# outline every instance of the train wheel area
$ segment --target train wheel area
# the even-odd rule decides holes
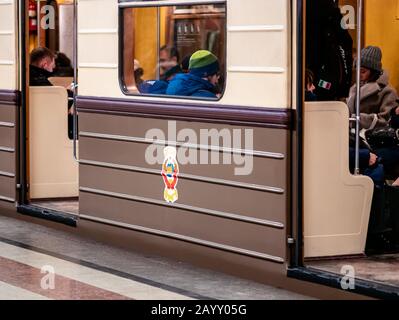
[[[200,268],[184,263],[146,254],[140,254],[107,245],[65,232],[23,221],[0,216],[0,299],[33,300],[55,299],[60,300],[126,300],[130,299],[139,300],[294,300],[312,299],[310,297],[265,285]]]

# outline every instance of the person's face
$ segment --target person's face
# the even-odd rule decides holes
[[[307,86],[307,91],[314,93],[312,92],[316,89],[313,83],[308,83]]]
[[[220,78],[220,74],[218,73],[212,76],[208,77],[209,82],[213,85],[216,86],[218,83]]]
[[[160,74],[161,76],[169,69],[177,65],[177,58],[175,57],[171,58],[167,50],[161,50],[159,54],[159,58]]]
[[[370,79],[371,73],[371,71],[369,69],[362,67],[360,69],[360,79],[362,82],[366,82]]]
[[[55,67],[55,58],[51,58],[47,57],[43,59],[41,63],[41,68],[47,70],[49,72],[53,72],[53,71]]]

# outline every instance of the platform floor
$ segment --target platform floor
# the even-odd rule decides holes
[[[202,299],[229,300],[303,300],[312,298],[284,290],[200,268],[187,264],[155,256],[139,254],[96,242],[85,238],[31,223],[0,216],[0,299],[24,300],[51,299],[63,300],[78,299],[103,299],[174,300]]]

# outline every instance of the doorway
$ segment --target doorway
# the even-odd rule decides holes
[[[334,90],[334,80],[343,78],[346,63],[337,58],[340,63],[331,66],[331,73],[326,65],[320,72],[324,78],[330,76],[332,80],[321,79],[319,74],[309,79],[317,79],[314,84],[321,93],[316,99],[306,101],[304,105],[304,217],[304,265],[314,270],[322,271],[341,277],[346,274],[350,267],[353,277],[387,286],[399,287],[399,260],[398,247],[388,245],[398,239],[398,234],[390,233],[393,238],[386,238],[382,231],[378,250],[369,250],[370,239],[375,240],[370,234],[378,213],[382,212],[381,205],[385,208],[386,202],[378,206],[375,186],[372,180],[364,175],[354,175],[349,173],[349,138],[348,134],[351,116],[346,105],[350,86],[357,82],[352,68],[355,64],[351,62],[351,75],[346,83],[340,83],[345,90]],[[384,1],[384,7],[379,0],[363,0],[363,33],[361,37],[361,47],[374,46],[381,48],[383,55],[382,61],[384,72],[388,71],[391,76],[391,86],[397,89],[397,55],[393,54],[399,43],[398,33],[393,31],[399,29],[399,18],[398,14],[399,2],[395,0]],[[349,35],[352,41],[352,52],[357,53],[357,1],[308,0],[307,4],[313,2],[320,6],[328,4],[336,12],[349,15],[356,14],[343,21],[354,21],[355,29],[339,30],[340,44],[344,47]],[[313,40],[313,45],[319,45],[317,37],[308,37],[306,54],[309,59],[309,42]],[[392,214],[399,215],[399,208],[388,217],[381,216],[381,221],[392,219]],[[333,21],[323,17],[323,23]],[[342,17],[335,21],[339,27]],[[329,49],[327,54],[331,55],[334,51]],[[351,61],[348,53],[346,61]],[[332,26],[330,30],[337,30]]]
[[[75,160],[78,148],[74,97],[77,93],[76,40],[76,31],[77,7],[74,0],[27,0],[26,3],[29,7],[26,37],[27,48],[26,53],[28,69],[26,88],[27,101],[26,107],[26,180],[28,185],[25,204],[34,210],[55,214],[60,213],[78,216],[79,212],[79,187],[78,162]]]

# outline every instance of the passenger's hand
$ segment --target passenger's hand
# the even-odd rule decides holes
[[[396,107],[395,114],[398,115],[399,115],[399,107]]]
[[[378,158],[377,155],[373,154],[374,153],[370,153],[369,164],[369,166],[372,166],[376,164]]]

